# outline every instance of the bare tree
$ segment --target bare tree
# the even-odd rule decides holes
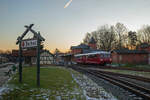
[[[131,49],[135,49],[137,44],[137,36],[136,32],[135,32],[129,31],[131,32],[128,32],[129,46],[130,44]]]
[[[11,54],[11,51],[10,50],[6,50],[5,53],[6,54]]]
[[[138,31],[138,36],[137,36],[139,44],[140,43],[146,43],[150,44],[150,25],[145,25],[139,30]]]
[[[123,25],[125,24],[119,23],[118,22],[115,26],[115,32],[117,35],[117,42],[118,40],[117,44],[118,42],[117,46],[118,44],[118,49],[122,49],[120,48],[125,47],[126,43],[125,45],[126,42],[127,36],[127,28]]]
[[[2,50],[0,50],[0,54],[3,54],[5,52]]]
[[[85,38],[83,39],[83,43],[86,44],[88,44],[90,39],[91,39],[91,34],[87,32]]]
[[[56,53],[56,55],[60,53],[60,50],[56,48],[54,52],[55,55]]]
[[[113,26],[103,25],[105,26],[101,26],[97,31],[98,38],[97,36],[98,40],[98,42],[97,42],[99,49],[109,51],[113,49],[114,49],[116,40],[116,36],[114,31],[114,27]]]
[[[116,23],[116,25],[114,26],[104,25],[99,27],[97,30],[90,33],[87,33],[83,41],[84,41],[85,44],[88,44],[90,39],[92,38],[90,37],[93,37],[97,43],[97,48],[101,49],[102,50],[107,50],[107,51],[115,49],[121,49],[125,48],[128,49],[126,48],[130,49],[129,48],[133,49],[137,48],[140,44],[145,43],[150,45],[150,25],[144,25],[140,30],[139,29],[137,33],[135,32],[131,32],[133,31],[128,32],[128,30],[124,24],[120,23]]]

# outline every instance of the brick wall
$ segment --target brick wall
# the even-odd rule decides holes
[[[82,53],[82,49],[72,49],[71,53],[74,54],[78,54]]]
[[[88,46],[89,46],[93,49],[97,49],[96,44],[88,44]]]
[[[117,63],[124,63],[137,64],[148,64],[148,54],[122,54],[112,53],[112,62]]]
[[[149,52],[150,54],[150,47],[146,47],[148,48],[139,48],[139,50],[144,50]]]
[[[24,50],[26,51],[22,51],[22,55],[25,56],[26,56],[29,57],[27,56],[33,57],[31,56],[36,56],[37,52],[36,54],[36,50]],[[19,50],[12,50],[12,56],[14,56],[18,57],[19,55]]]

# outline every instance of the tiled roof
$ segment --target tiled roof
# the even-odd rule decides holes
[[[84,44],[81,44],[77,46],[71,46],[71,49],[89,49],[89,46]]]
[[[115,52],[119,54],[148,54],[148,52],[144,50],[115,50],[111,52]]]
[[[89,42],[89,43],[94,44],[96,43],[95,39],[92,37]]]
[[[147,48],[150,47],[150,45],[147,43],[142,43],[139,47],[143,48]]]
[[[45,49],[46,50],[42,50],[41,53],[46,52],[52,55],[53,56],[54,56],[50,51]]]

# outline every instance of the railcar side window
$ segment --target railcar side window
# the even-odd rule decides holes
[[[111,56],[109,54],[105,54],[104,57],[105,58],[109,58]]]
[[[98,56],[94,55],[89,55],[86,57],[91,58],[96,58]]]
[[[82,56],[78,56],[75,58],[80,59],[82,58]]]
[[[110,58],[110,54],[101,54],[100,57],[103,58]]]

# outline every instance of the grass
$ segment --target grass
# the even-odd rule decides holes
[[[8,83],[9,87],[10,86],[14,88],[8,92],[4,93],[2,96],[4,100],[40,100],[44,100],[47,98],[50,100],[55,100],[57,96],[58,97],[61,97],[62,100],[64,99],[65,100],[69,98],[71,99],[75,98],[78,100],[80,100],[82,96],[82,89],[81,91],[78,85],[73,79],[69,71],[70,70],[68,70],[64,68],[55,67],[43,68],[39,69],[41,70],[40,77],[40,87],[37,87],[36,82],[36,67],[27,67],[23,69],[23,80],[22,84],[18,82],[18,74],[14,75],[14,76]]]
[[[150,65],[144,64],[137,64],[139,65],[135,64],[122,64],[112,63],[112,65],[123,67],[129,68],[133,68],[144,69],[149,69],[150,71]]]

